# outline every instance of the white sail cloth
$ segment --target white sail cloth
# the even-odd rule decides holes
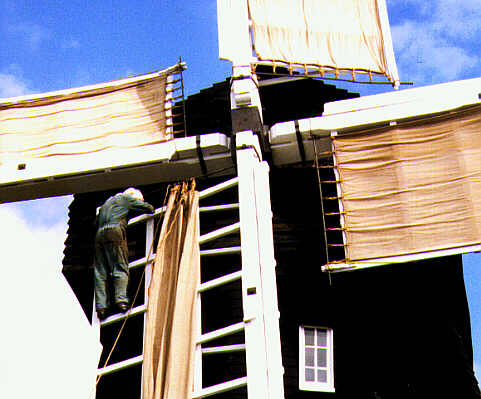
[[[440,250],[455,249],[459,252],[470,252],[462,249],[481,244],[481,134],[481,106],[477,105],[393,126],[367,130],[353,134],[343,134],[333,137],[336,165],[339,174],[340,202],[343,213],[347,261],[374,259],[382,262],[382,258],[402,255],[419,254]]]
[[[0,101],[0,164],[9,161],[21,163],[30,159],[50,157],[54,156],[68,158],[76,155],[93,153],[106,150],[139,147],[162,142],[169,138],[166,127],[166,111],[169,107],[166,90],[168,73],[164,72],[74,89]]]
[[[317,66],[323,72],[333,72],[337,75],[344,72],[352,74],[359,72],[385,75],[393,84],[398,85],[399,81],[393,50],[385,0],[243,0],[248,2],[248,9],[252,25],[254,49],[259,61],[276,61],[308,67]],[[235,20],[239,20],[239,4],[234,4],[229,0],[218,0],[221,5],[219,15],[220,43],[221,57],[233,61],[235,49],[239,47],[234,41],[232,32]],[[232,24],[227,24],[224,20],[233,20]]]
[[[145,330],[142,387],[142,399],[164,399],[191,398],[193,381],[196,319],[195,306],[198,285],[200,281],[199,222],[199,193],[192,187],[188,190],[185,184],[176,186],[171,190],[156,252],[155,261],[149,291],[149,297]]]

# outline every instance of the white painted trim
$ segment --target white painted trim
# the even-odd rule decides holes
[[[242,148],[237,141],[237,161],[239,180],[239,205],[241,242],[242,278],[242,298],[245,328],[246,358],[248,385],[247,383],[248,398],[269,399],[269,386],[267,353],[263,315],[263,301],[262,282],[260,272],[260,245],[257,226],[257,202],[255,190],[255,182],[254,171],[260,161],[259,156],[253,146]],[[251,132],[242,132],[243,140],[249,143],[253,138]]]
[[[140,355],[133,358],[122,361],[97,370],[97,375],[104,375],[112,373],[127,368],[140,364],[143,362],[143,355]]]
[[[151,254],[151,256],[149,260],[147,262],[147,258],[145,257],[139,259],[131,262],[129,264],[129,268],[130,270],[133,269],[146,265],[147,263],[151,263],[154,261],[155,257],[155,253],[153,254]]]
[[[260,271],[262,290],[265,344],[267,360],[269,387],[269,398],[284,398],[284,393],[283,378],[284,372],[281,353],[281,341],[279,323],[280,312],[278,308],[276,274],[275,270],[276,264],[274,253],[274,246],[272,220],[273,214],[271,208],[269,178],[269,165],[265,162],[260,162],[254,170],[257,220],[259,248]]]
[[[461,80],[445,83],[412,88],[378,94],[343,100],[325,103],[323,115],[329,115],[359,111],[364,111],[370,109],[380,109],[396,105],[402,106],[414,102],[423,102],[430,103],[434,105],[451,104],[453,100],[462,105],[474,103],[478,100],[478,95],[481,90],[481,77],[471,79]]]
[[[247,385],[247,377],[243,377],[237,379],[219,384],[209,387],[203,389],[199,391],[195,391],[192,395],[192,399],[196,399],[208,397],[217,394],[225,392],[242,387]]]
[[[128,317],[132,317],[146,312],[146,305],[140,305],[125,313],[121,313],[110,316],[100,322],[101,327],[103,327],[114,323],[123,320]]]
[[[194,356],[194,366],[193,389],[194,392],[201,392],[203,385],[202,378],[203,380],[203,370],[202,347],[202,342],[196,342]],[[202,335],[202,312],[201,293],[198,291],[196,295],[195,312],[196,319],[195,324],[195,332],[196,336],[201,337]]]
[[[235,186],[238,184],[238,177],[234,177],[234,178],[228,180],[224,182],[218,184],[214,186],[208,188],[204,190],[199,193],[199,199],[204,199],[216,194],[222,191],[226,190]]]
[[[218,248],[206,250],[201,250],[200,253],[201,256],[210,256],[225,255],[236,254],[241,252],[241,247],[239,246],[236,246],[232,247]]]
[[[216,347],[211,347],[203,348],[202,350],[202,354],[210,354],[227,353],[241,351],[245,351],[245,344],[234,344],[236,345],[231,345]]]
[[[242,278],[242,271],[238,271],[220,277],[206,282],[199,285],[198,292],[205,292],[212,289],[229,283],[238,280]]]
[[[240,322],[217,330],[216,330],[203,334],[198,338],[197,343],[200,344],[208,342],[212,340],[236,333],[244,330],[244,322]]]
[[[143,214],[133,218],[129,220],[128,224],[129,226],[145,221],[151,220],[156,217],[162,214],[166,211],[166,206],[165,206],[155,210],[153,214]]]
[[[225,236],[239,231],[240,229],[240,223],[238,222],[231,225],[223,227],[205,234],[200,236],[199,240],[199,244],[203,244],[208,242]]]
[[[314,326],[306,326],[300,325],[299,330],[299,389],[308,391],[327,392],[335,392],[334,379],[334,358],[333,329],[328,327]],[[305,351],[306,347],[304,329],[307,328],[315,329],[315,337],[317,335],[316,330],[319,329],[327,330],[327,347],[321,347],[327,349],[327,365],[326,369],[327,373],[327,382],[325,383],[306,381],[305,378]],[[314,371],[317,371],[318,367],[314,366]],[[317,349],[316,344],[312,348]],[[314,363],[317,363],[316,359]]]
[[[199,210],[200,213],[212,212],[219,211],[223,211],[236,209],[240,208],[238,203],[233,203],[231,204],[226,204],[222,205],[210,206],[200,207]]]
[[[121,177],[131,170],[136,171],[140,168],[149,172],[159,182],[159,176],[166,181],[172,181],[181,178],[190,177],[197,173],[198,165],[197,149],[195,137],[173,139],[165,142],[132,149],[105,150],[100,153],[77,155],[71,160],[60,159],[55,156],[45,158],[28,160],[25,170],[18,170],[17,162],[7,161],[0,166],[0,189],[3,198],[8,198],[7,201],[15,201],[19,192],[28,190],[29,200],[41,196],[55,195],[79,192],[90,184],[93,177],[97,183],[101,178],[110,184],[117,179],[118,185],[122,185]],[[201,146],[204,158],[210,171],[231,165],[230,139],[222,133],[212,133],[201,136]],[[47,191],[40,195],[39,191],[45,187]],[[142,216],[139,220],[152,216]],[[24,194],[21,199],[25,199]]]
[[[376,259],[371,259],[340,263],[334,263],[322,266],[322,270],[325,271],[338,272],[369,268],[383,265],[409,262],[440,257],[475,252],[481,252],[481,245],[471,245],[469,246],[446,249],[442,249],[413,254],[388,257]]]
[[[152,254],[154,250],[153,245],[154,243],[155,219],[151,218],[146,221],[146,229],[145,254],[145,258],[152,257],[152,262],[145,262],[144,279],[144,303],[143,307],[145,308],[143,322],[142,352],[144,355],[145,347],[145,335],[148,315],[147,314],[149,298],[149,291],[152,275],[152,265],[155,258],[155,254]],[[141,384],[141,397],[143,396],[142,387],[143,384]],[[142,371],[142,375],[141,382],[143,379],[143,368]],[[156,212],[155,215],[161,214]]]
[[[277,292],[275,278],[275,262],[274,258],[268,172],[268,165],[262,162],[261,154],[258,148],[258,139],[250,132],[242,132],[237,143],[237,160],[239,179],[239,204],[242,257],[242,289],[245,332],[248,397],[264,399],[280,399],[284,398],[282,360],[280,354],[280,338],[277,338],[278,328]]]

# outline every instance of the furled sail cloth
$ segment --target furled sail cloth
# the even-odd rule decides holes
[[[167,70],[147,75],[73,89],[9,99],[0,100],[0,164],[9,161],[21,163],[35,158],[59,157],[64,160],[76,155],[95,153],[114,149],[137,148],[169,140],[167,112],[171,106],[167,91],[169,76],[177,71],[177,66]]]
[[[334,72],[336,76],[341,73],[348,73],[354,75],[358,73],[379,74],[387,77],[393,85],[399,85],[399,78],[395,61],[385,0],[243,0],[248,2],[248,10],[252,24],[253,44],[258,61],[266,61],[281,62],[306,68],[317,67],[321,73]],[[231,29],[234,24],[220,23],[220,58],[233,59],[233,51],[225,42],[233,42]],[[234,9],[238,14],[239,5],[229,5],[226,0],[218,0],[222,5],[219,18],[234,19]]]
[[[382,263],[385,258],[413,254],[426,254],[431,251],[452,250],[458,253],[469,252],[481,245],[481,105],[472,105],[434,116],[428,116],[391,126],[333,136],[336,167],[339,176],[340,202],[343,213],[347,261],[372,260]]]
[[[142,399],[165,399],[190,398],[192,393],[193,373],[193,358],[195,347],[195,313],[194,309],[197,289],[200,278],[199,225],[199,196],[192,186],[189,190],[185,185],[178,185],[171,190],[157,248],[151,283],[149,289],[149,296],[144,346],[142,393]]]

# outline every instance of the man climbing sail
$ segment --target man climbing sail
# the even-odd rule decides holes
[[[139,214],[155,212],[153,206],[144,202],[142,192],[134,188],[129,188],[123,192],[111,197],[101,206],[96,219],[95,253],[94,262],[94,280],[96,311],[99,319],[102,320],[106,318],[112,305],[116,306],[119,311],[124,312],[129,309],[129,300],[127,294],[127,290],[129,278],[127,237],[126,230],[128,219]]]

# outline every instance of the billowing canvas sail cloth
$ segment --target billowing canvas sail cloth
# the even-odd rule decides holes
[[[343,212],[347,261],[384,258],[401,255],[420,254],[438,250],[456,249],[460,252],[468,252],[469,246],[481,244],[481,106],[477,105],[445,113],[440,116],[425,117],[416,121],[404,122],[396,126],[385,127],[352,134],[344,134],[333,137],[336,165],[339,174],[340,202]]]
[[[142,399],[174,399],[191,397],[193,386],[193,358],[195,347],[195,313],[194,309],[197,290],[200,278],[199,223],[198,192],[179,185],[171,191],[159,239],[150,287],[145,334],[142,391]]]
[[[175,67],[164,72],[74,89],[0,101],[0,165],[7,161],[23,162],[30,159],[57,156],[71,157],[80,154],[94,153],[106,150],[141,147],[167,140],[166,112],[170,107],[166,91],[168,75],[175,71]]]
[[[344,71],[370,72],[385,75],[393,82],[399,80],[393,56],[387,52],[392,53],[389,26],[385,9],[384,0],[248,0],[254,36],[254,48],[260,60],[270,60],[303,65],[315,65],[326,71],[333,70],[337,73]]]

